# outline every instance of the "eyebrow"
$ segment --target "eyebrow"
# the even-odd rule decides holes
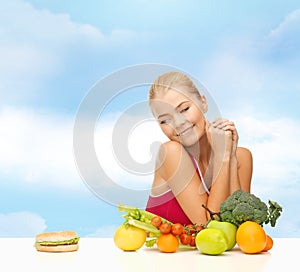
[[[161,119],[160,118],[170,115],[167,113],[163,114],[162,114],[157,117],[157,119]]]
[[[181,102],[176,106],[176,109],[180,108],[181,105],[185,103],[190,102],[189,100],[185,100]],[[170,115],[167,113],[165,113],[160,115],[156,118],[159,119],[161,118]]]
[[[182,104],[190,102],[189,100],[185,100],[183,101],[178,105],[177,105],[176,109],[178,109]]]

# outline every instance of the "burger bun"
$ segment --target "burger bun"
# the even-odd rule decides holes
[[[64,231],[51,232],[47,232],[41,233],[36,235],[35,240],[35,245],[34,245],[37,251],[46,252],[68,252],[77,251],[79,247],[78,242],[80,238],[76,232],[69,230],[62,230]]]

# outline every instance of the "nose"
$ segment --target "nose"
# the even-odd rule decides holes
[[[174,128],[175,130],[179,128],[185,123],[186,119],[184,115],[177,113],[174,116],[173,123],[174,121]]]

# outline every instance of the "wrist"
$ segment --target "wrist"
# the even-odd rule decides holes
[[[231,164],[233,165],[237,165],[238,163],[238,161],[236,155],[231,155],[230,160]]]
[[[225,162],[229,162],[231,161],[231,157],[232,157],[230,152],[223,152],[225,153],[221,152],[223,153],[217,152],[219,153],[214,152],[213,155],[213,156],[215,163],[221,162],[219,163]]]

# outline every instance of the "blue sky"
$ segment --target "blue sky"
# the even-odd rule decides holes
[[[300,1],[170,1],[145,1],[141,0],[121,1],[42,1],[0,0],[0,96],[0,151],[0,237],[30,237],[42,231],[70,228],[76,230],[82,236],[111,236],[122,220],[115,206],[106,202],[88,189],[77,170],[73,152],[73,130],[77,112],[85,96],[97,82],[115,72],[134,65],[153,63],[174,66],[192,75],[204,84],[216,102],[222,115],[234,120],[240,134],[240,144],[251,149],[254,157],[254,167],[252,191],[266,201],[270,199],[278,201],[284,208],[284,212],[275,229],[269,228],[268,232],[275,237],[300,237],[300,217],[297,212],[300,189],[300,160],[298,155],[300,131],[299,115],[300,83],[299,73],[300,63]],[[151,175],[141,176],[130,173],[118,165],[111,150],[112,133],[119,116],[136,103],[147,101],[147,87],[142,87],[123,92],[108,103],[97,128],[95,145],[99,161],[110,177],[120,185],[137,188],[148,188],[151,183]],[[128,142],[130,153],[137,161],[144,162],[150,159],[149,144],[164,139],[153,121],[138,123],[150,113],[146,108],[141,112],[125,112],[139,124],[131,133]]]

